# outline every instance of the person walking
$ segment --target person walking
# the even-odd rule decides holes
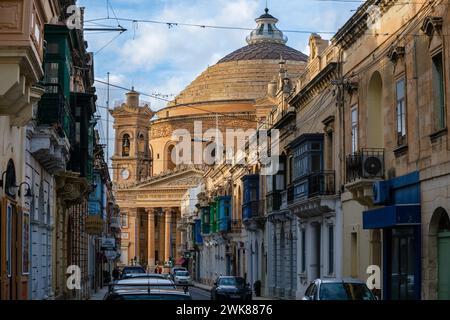
[[[119,267],[115,267],[112,273],[113,279],[115,281],[119,280],[120,276],[120,272],[118,268]]]

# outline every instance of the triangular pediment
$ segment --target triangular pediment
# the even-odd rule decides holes
[[[202,183],[203,179],[204,171],[198,169],[192,168],[187,169],[182,169],[171,171],[165,172],[159,175],[152,177],[147,180],[139,182],[139,183],[131,187],[132,189],[137,190],[162,189],[185,188],[187,189],[195,187]]]

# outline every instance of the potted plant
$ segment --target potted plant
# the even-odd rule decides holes
[[[256,282],[255,280],[254,287],[255,295],[258,297],[262,296],[261,295],[261,282],[262,281],[258,280]]]

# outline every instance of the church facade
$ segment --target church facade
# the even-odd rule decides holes
[[[204,175],[210,167],[199,156],[196,147],[207,149],[209,143],[202,138],[211,129],[222,132],[226,144],[226,130],[255,130],[264,119],[265,114],[276,104],[265,99],[270,84],[274,85],[274,79],[279,73],[281,59],[286,62],[291,77],[298,76],[304,69],[307,59],[306,55],[286,45],[287,38],[276,27],[277,19],[267,12],[257,19],[257,26],[247,38],[248,45],[233,52],[206,70],[189,85],[164,109],[154,112],[147,106],[139,106],[139,93],[132,91],[127,94],[127,102],[111,111],[116,134],[115,151],[113,158],[113,177],[116,187],[116,197],[122,213],[122,264],[136,263],[146,265],[151,271],[156,265],[167,266],[183,263],[184,247],[180,240],[186,238],[186,219],[182,219],[180,205],[187,190],[197,186],[204,181]],[[182,130],[191,135],[193,146],[190,162],[176,163],[176,148],[177,140],[172,134],[178,130]],[[236,261],[230,262],[244,270],[245,247],[243,242],[237,242],[242,251],[240,262]],[[236,227],[242,226],[241,203],[235,202]],[[230,194],[237,195],[242,188],[241,183],[231,186]],[[206,195],[208,203],[215,201],[216,193],[209,190]],[[217,179],[218,185],[223,183]]]

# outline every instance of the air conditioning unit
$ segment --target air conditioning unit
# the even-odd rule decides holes
[[[381,154],[372,154],[368,153],[363,155],[362,163],[363,167],[362,169],[363,171],[363,177],[366,178],[382,178],[384,175],[384,162],[383,155]]]
[[[373,185],[373,201],[375,205],[384,205],[388,204],[390,196],[390,194],[389,185],[387,181],[375,181]]]

